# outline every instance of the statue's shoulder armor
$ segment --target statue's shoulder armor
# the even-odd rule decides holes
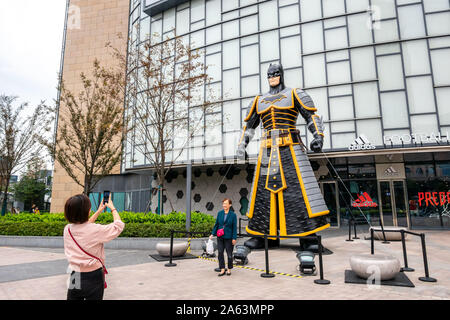
[[[257,104],[257,108],[256,109],[258,114],[262,114],[269,110],[272,106],[278,109],[287,109],[294,108],[294,100],[291,88],[286,88],[276,94],[272,94],[268,93],[261,96]]]
[[[317,111],[313,102],[311,98],[307,93],[300,89],[297,88],[293,90],[293,93],[295,97],[301,106],[305,109],[309,111],[313,111],[313,112]]]
[[[246,118],[244,120],[245,122],[249,121],[253,114],[256,113],[258,100],[259,100],[260,96],[256,96],[251,103],[250,103],[248,112]]]

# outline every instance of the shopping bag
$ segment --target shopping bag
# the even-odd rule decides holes
[[[207,254],[211,255],[214,254],[214,245],[212,240],[210,239],[209,239],[206,245],[206,250]]]

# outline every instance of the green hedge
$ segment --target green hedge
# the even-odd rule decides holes
[[[186,214],[179,212],[161,216],[151,213],[140,213],[123,212],[119,214],[125,223],[125,228],[119,237],[170,237],[170,230],[185,230]],[[13,215],[8,214],[0,218],[0,235],[39,236],[62,236],[64,228],[67,223],[63,214],[47,214],[39,215],[24,213],[25,214]],[[201,213],[192,212],[191,221],[191,231],[198,232],[211,232],[215,222],[214,217]],[[96,223],[107,224],[113,222],[113,218],[111,213],[101,213],[97,219]],[[181,234],[175,234],[175,237],[185,237]]]

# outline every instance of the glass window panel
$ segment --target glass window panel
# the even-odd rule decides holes
[[[205,10],[205,0],[192,0],[191,3],[191,22],[194,22],[205,18],[204,14]]]
[[[393,44],[379,45],[375,46],[377,55],[389,54],[396,53],[400,53],[400,45],[397,43]]]
[[[240,130],[241,128],[241,118],[240,120],[241,114],[240,101],[238,100],[228,102],[224,102],[223,107],[223,124],[224,132],[236,130]]]
[[[219,52],[221,52],[221,47],[222,49],[221,43],[220,43],[206,47],[206,53],[207,55]]]
[[[211,81],[213,82],[222,80],[221,79],[221,55],[222,54],[219,53],[215,54],[206,56],[206,65],[208,69],[207,70],[208,75],[212,78]]]
[[[421,5],[412,5],[410,6],[398,7],[399,21],[401,38],[405,39],[418,37],[425,36],[425,29],[422,9]]]
[[[141,152],[145,149],[144,148],[143,146],[136,146],[134,149],[134,161],[133,166],[145,165],[145,157],[143,153]]]
[[[354,142],[355,138],[356,138],[354,133],[343,133],[339,134],[333,134],[332,137],[332,141],[333,149],[340,149],[344,148],[346,149]]]
[[[279,9],[280,21],[280,25],[281,27],[297,23],[299,22],[299,6],[297,5],[290,5],[292,6],[283,7]]]
[[[355,122],[353,121],[339,121],[341,122],[337,122],[331,123],[331,130],[334,135],[334,133],[345,132],[349,132],[355,131]]]
[[[298,3],[298,0],[279,0],[279,5],[281,6],[290,5],[288,4]]]
[[[223,36],[224,40],[234,38],[239,36],[239,22],[238,20],[234,20],[223,24]]]
[[[302,31],[303,51],[304,54],[323,51],[324,50],[323,45],[323,38],[322,21],[317,22],[304,24],[302,27]]]
[[[402,5],[406,4],[417,3],[417,0],[397,0],[397,5]]]
[[[237,67],[239,66],[239,40],[235,40],[231,41],[228,41],[223,43],[223,69],[227,69]]]
[[[237,147],[240,137],[241,132],[228,132],[230,133],[225,133],[223,139],[223,144],[224,156],[227,157],[233,157],[236,155],[236,151]]]
[[[369,0],[346,0],[347,13],[348,12],[364,11],[367,10],[369,6]]]
[[[190,21],[189,16],[189,9],[185,10],[183,10],[176,13],[176,19],[177,17],[176,25],[177,35],[181,35],[189,32]]]
[[[221,20],[221,0],[208,0],[206,3],[206,24],[209,25],[220,22]]]
[[[366,136],[372,144],[378,146],[383,145],[382,131],[381,124],[381,120],[379,120],[373,119],[375,120],[358,120],[357,123],[357,134],[360,135],[362,134]]]
[[[430,115],[423,115],[411,116],[411,129],[412,133],[429,135],[432,133],[436,134],[437,132],[438,134],[438,129],[436,116],[437,115],[434,114]]]
[[[346,22],[345,17],[338,17],[340,18],[328,19],[324,20],[324,27],[325,29],[330,28],[345,26],[346,26]]]
[[[334,84],[351,82],[350,71],[350,65],[348,61],[344,61],[342,62],[330,63],[326,66],[328,66],[328,84]]]
[[[399,39],[398,34],[398,29],[396,20],[390,20],[386,21],[382,21],[378,22],[378,26],[374,30],[375,38],[375,42],[385,42]]]
[[[242,96],[255,96],[259,94],[260,94],[259,81],[259,76],[260,75],[256,76],[242,78]]]
[[[151,42],[153,43],[157,43],[161,41],[162,35],[162,20],[158,20],[151,23]]]
[[[435,104],[433,88],[432,84],[431,77],[414,77],[406,79],[407,88],[409,105],[410,113],[416,113],[435,112]]]
[[[405,92],[390,92],[388,93],[381,93],[381,101],[383,121],[383,125],[385,129],[401,128],[409,126],[408,120],[408,116]]]
[[[269,1],[271,2],[266,2],[259,5],[259,17],[260,29],[263,30],[269,29],[273,28],[278,27],[278,15],[277,15],[273,13],[277,11],[277,3],[273,1]]]
[[[352,89],[351,85],[341,85],[339,86],[333,86],[329,87],[328,91],[330,97],[335,96],[347,95],[351,95],[352,93]]]
[[[437,11],[446,10],[450,9],[450,4],[448,0],[423,0],[423,3],[425,12],[430,12]]]
[[[244,35],[246,35],[258,32],[258,16],[256,15],[248,17],[247,17],[240,20],[240,24],[241,36]]]
[[[222,21],[227,21],[238,18],[239,16],[239,10],[235,10],[224,14],[222,14]]]
[[[228,11],[239,7],[239,0],[222,0],[222,11]]]
[[[247,6],[249,7],[239,10],[241,16],[243,16],[258,12],[258,9],[256,5],[251,6],[252,5],[250,4],[255,4],[258,2],[255,0],[241,0],[240,2],[240,6],[242,7]],[[249,6],[247,5],[251,5]]]
[[[317,54],[319,55],[308,56],[304,57],[304,66],[305,86],[308,87],[320,86],[326,84],[325,67],[324,54]]]
[[[450,109],[449,105],[450,97],[450,88],[437,88],[436,91],[436,95],[438,107],[439,116],[440,124],[443,125],[449,125],[450,123]],[[449,139],[450,141],[450,137],[448,137]]]
[[[347,33],[346,28],[335,28],[337,29],[326,30],[325,33],[326,46],[326,50],[331,50],[341,48],[349,46],[348,45]]]
[[[206,21],[202,20],[195,23],[192,23],[191,26],[191,31],[194,31],[199,29],[204,28],[205,24],[205,22]]]
[[[281,62],[284,68],[295,67],[301,65],[301,44],[299,35],[292,37],[281,39]]]
[[[267,71],[269,67],[270,63],[269,62],[267,63],[262,63],[260,66],[260,72],[261,88],[261,92],[264,93],[268,92],[269,90],[269,86],[267,76]]]
[[[223,82],[224,98],[229,98],[227,99],[235,98],[239,98],[240,96],[240,80],[239,69],[235,69],[235,70],[224,71],[223,74]]]
[[[440,49],[438,50],[434,50],[430,52],[432,61],[433,74],[434,78],[435,85],[441,86],[442,85],[450,85],[450,49]]]
[[[349,57],[348,50],[342,50],[338,51],[330,52],[326,53],[327,61],[327,62],[331,62],[341,60],[349,59]]]
[[[371,8],[374,12],[378,19],[383,19],[396,17],[395,2],[396,1],[388,0],[372,0],[371,3]]]
[[[326,88],[319,88],[317,89],[309,89],[307,92],[310,96],[314,103],[318,111],[315,113],[323,117],[324,121],[329,120],[328,109],[328,99],[327,92]]]
[[[377,58],[378,64],[378,72],[380,88],[381,91],[387,90],[404,89],[404,83],[402,67],[402,63],[400,55],[395,55],[393,56],[385,56]]]
[[[323,11],[324,17],[330,16],[333,16],[343,14],[345,13],[345,7],[344,0],[323,0],[323,7],[324,13]]]
[[[356,46],[361,45],[368,44],[372,43],[372,33],[371,29],[367,27],[368,22],[370,22],[370,16],[366,13],[359,14],[353,15],[348,16],[348,26],[350,46]]]
[[[406,75],[414,75],[425,74],[430,73],[428,50],[426,40],[420,40],[418,41],[407,41],[402,44],[404,60],[405,72]]]
[[[241,39],[241,46],[245,46],[251,44],[255,44],[259,43],[258,39],[258,35],[251,35],[253,36],[249,36],[242,38]]]
[[[376,78],[375,61],[374,53],[372,47],[366,47],[368,48],[352,49],[351,51],[352,69],[353,81],[357,81],[374,79]]]
[[[322,18],[321,0],[311,0],[307,1],[300,1],[301,9],[301,17],[302,21],[307,21]]]
[[[296,35],[300,34],[300,26],[291,26],[293,27],[289,27],[281,28],[280,31],[280,37],[287,37],[292,35]]]
[[[163,12],[163,33],[168,32],[174,29],[175,27],[175,8],[173,8]]]
[[[292,87],[301,88],[303,87],[302,78],[302,69],[300,68],[295,68],[297,69],[292,69],[284,71],[284,75],[285,83]]]
[[[375,82],[373,83],[366,83],[356,84],[353,86],[355,103],[356,115],[357,118],[371,117],[380,116],[379,106],[379,102],[377,86]]]
[[[438,13],[426,15],[427,27],[428,35],[430,36],[441,35],[448,35],[450,32],[450,12],[445,12],[441,13]]]
[[[221,41],[221,25],[217,25],[217,26],[207,28],[206,31],[206,44],[209,44],[219,42]]]
[[[248,46],[241,48],[241,72],[242,76],[253,74],[258,74],[259,72],[259,60],[258,45],[250,45],[252,46]]]
[[[147,40],[149,36],[150,32],[150,18],[146,18],[146,19],[141,20],[140,25],[140,40],[141,42]]]
[[[265,32],[260,34],[261,57],[261,61],[278,60],[279,58],[279,43],[278,32],[276,29],[275,31]]]
[[[193,49],[201,47],[205,45],[204,41],[205,39],[205,34],[204,30],[199,30],[201,31],[198,31],[191,33],[191,46]]]
[[[330,98],[330,115],[331,119],[329,120],[341,120],[352,119],[354,118],[353,107],[353,102],[352,97],[340,97],[338,98]]]
[[[450,37],[438,37],[440,38],[429,39],[429,43],[430,49],[449,47],[450,47]]]
[[[215,146],[209,146],[205,147],[205,158],[208,159],[212,159],[221,158],[222,156],[222,147],[221,145],[217,146],[217,145]]]
[[[205,131],[206,143],[208,145],[213,145],[221,143],[222,138],[221,117],[221,113],[217,113],[215,114],[206,115],[205,117],[205,121],[206,125]]]

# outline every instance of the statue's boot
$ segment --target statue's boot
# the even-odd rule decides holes
[[[250,239],[244,242],[244,245],[249,248],[252,249],[261,249],[265,247],[264,240],[264,238],[260,237],[253,237],[255,238],[250,238]],[[268,243],[269,248],[275,247],[279,247],[280,243],[280,240],[278,239],[274,240],[270,240],[269,238]]]

